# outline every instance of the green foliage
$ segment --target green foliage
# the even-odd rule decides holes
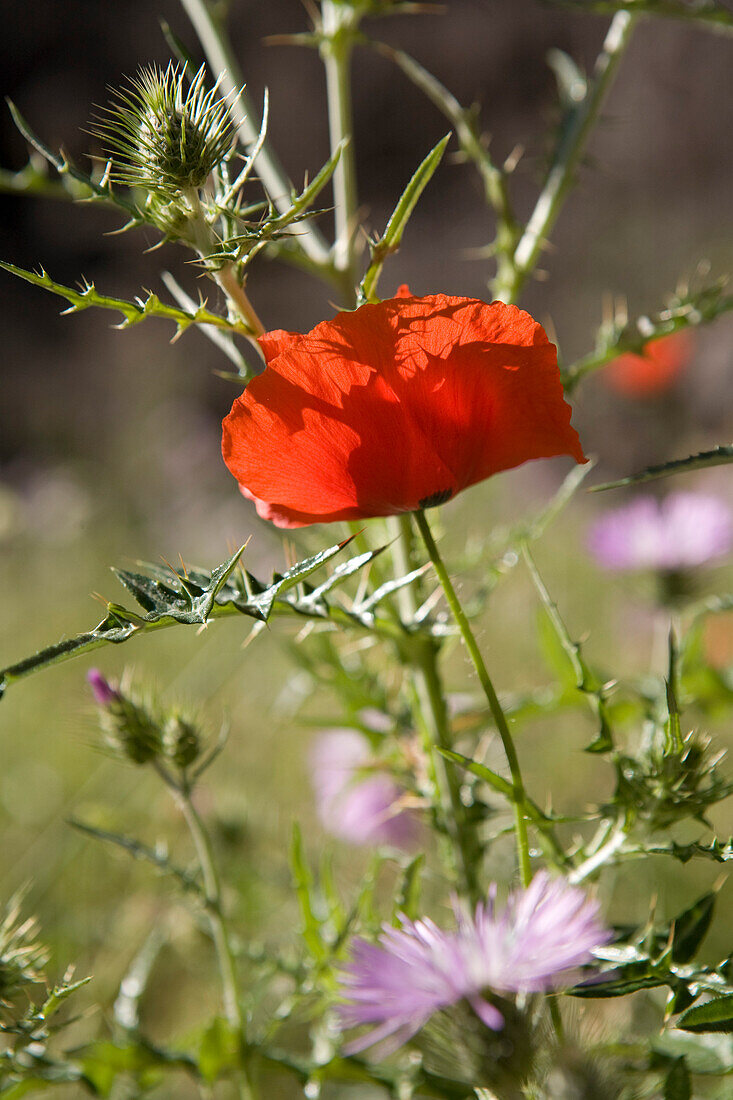
[[[59,983],[49,987],[46,982],[45,967],[49,959],[49,951],[37,940],[37,924],[35,919],[21,919],[21,895],[16,895],[7,905],[0,931],[0,1035],[2,1042],[0,1053],[0,1096],[11,1098],[19,1097],[33,1090],[55,1085],[81,1081],[83,1075],[80,1068],[56,1053],[56,1038],[69,1023],[68,1019],[56,1020],[68,999],[92,979],[72,980],[73,972],[71,968]]]
[[[307,578],[341,552],[351,540],[347,539],[298,563],[283,574],[276,573],[268,584],[262,582],[238,566],[244,547],[240,548],[229,560],[210,572],[200,569],[165,569],[155,565],[146,565],[147,573],[112,570],[141,607],[143,615],[110,602],[106,618],[93,630],[48,647],[36,654],[0,671],[0,693],[13,682],[29,674],[72,657],[90,652],[108,643],[119,644],[141,634],[177,624],[203,626],[212,619],[239,614],[265,624],[273,613],[286,613],[343,623],[353,623],[367,629],[378,628],[390,633],[389,623],[377,624],[372,606],[366,611],[344,609],[332,606],[325,595],[378,554],[379,550],[359,556],[357,567],[349,563],[318,588],[313,589],[304,584]]]
[[[677,1026],[683,1030],[694,1032],[718,1032],[733,1033],[733,992],[720,996],[685,1011],[677,1022]]]
[[[222,205],[222,200],[217,200],[213,211],[224,215],[234,225],[230,233],[221,235],[220,239],[205,250],[206,263],[215,270],[225,262],[247,263],[271,242],[281,242],[281,253],[289,255],[288,245],[295,247],[296,234],[291,234],[291,228],[317,213],[309,209],[329,182],[338,164],[344,148],[343,144],[338,147],[309,184],[306,180],[300,193],[291,188],[287,209],[280,211],[271,200],[262,207],[256,206],[242,209],[238,204]],[[256,221],[250,216],[260,210],[264,212]],[[231,199],[231,189],[226,193]]]
[[[22,894],[16,894],[7,904],[0,929],[0,1008],[10,1008],[13,1000],[19,992],[32,985],[43,981],[43,971],[49,957],[47,949],[37,940],[37,923],[33,920],[22,920],[21,915]]]
[[[733,29],[733,14],[718,0],[543,0],[544,3],[600,14],[611,14],[620,10],[625,10],[653,16],[693,21],[714,30],[730,33]]]
[[[575,884],[591,882],[624,861],[662,855],[712,874],[733,858],[733,841],[703,833],[712,808],[733,791],[710,740],[686,725],[686,708],[706,718],[728,716],[733,702],[731,671],[711,668],[703,650],[704,617],[733,606],[725,594],[680,609],[680,644],[671,633],[667,677],[618,682],[601,673],[566,625],[528,550],[576,492],[590,467],[574,469],[546,507],[458,560],[456,576],[475,566],[481,577],[467,607],[477,615],[523,554],[541,605],[540,646],[554,683],[496,699],[471,628],[448,578],[445,590],[489,702],[453,711],[444,681],[457,628],[438,607],[439,597],[407,516],[396,522],[398,542],[372,550],[362,530],[354,536],[356,556],[333,564],[351,540],[337,543],[263,582],[241,567],[242,548],[213,570],[146,565],[114,572],[137,605],[132,610],[112,602],[101,624],[0,671],[0,693],[14,680],[79,654],[175,624],[200,628],[223,616],[245,616],[253,636],[278,614],[303,627],[290,648],[311,693],[327,687],[336,703],[308,722],[361,730],[403,784],[412,805],[431,822],[440,844],[408,857],[375,855],[352,869],[352,888],[341,885],[339,854],[318,854],[294,827],[284,927],[298,930],[282,949],[253,942],[247,922],[235,930],[229,915],[236,892],[224,880],[196,781],[221,751],[178,706],[165,711],[120,689],[101,707],[108,745],[165,784],[190,833],[191,865],[172,859],[165,841],[151,843],[80,820],[73,827],[166,875],[188,900],[217,957],[224,1014],[194,1025],[172,1050],[147,1039],[137,1013],[154,961],[127,969],[105,1037],[83,1041],[67,1054],[58,1054],[67,1003],[84,981],[45,986],[46,951],[13,902],[0,931],[0,1096],[17,1097],[58,1084],[111,1098],[176,1093],[181,1074],[206,1097],[225,1079],[240,1093],[274,1095],[284,1074],[311,1098],[340,1081],[347,1090],[460,1100],[483,1093],[460,1061],[475,1037],[484,1052],[494,1040],[465,1004],[457,1007],[436,1050],[426,1032],[420,1049],[382,1064],[378,1050],[366,1058],[341,1055],[333,1008],[352,933],[375,937],[384,920],[415,919],[446,902],[447,882],[463,884],[466,902],[485,896],[490,861],[514,816],[521,874],[526,882],[540,860]],[[66,299],[71,313],[94,307],[118,313],[124,329],[155,315],[174,322],[177,336],[195,324],[217,340],[247,377],[232,335],[261,331],[244,290],[246,267],[260,253],[293,261],[338,288],[343,302],[374,301],[383,264],[401,245],[408,219],[446,151],[446,135],[413,174],[372,254],[360,288],[353,285],[358,225],[353,145],[348,128],[346,55],[360,40],[361,17],[419,9],[389,0],[325,0],[314,33],[299,40],[317,47],[339,85],[329,161],[300,191],[290,185],[269,147],[267,95],[259,128],[251,124],[215,4],[184,0],[219,82],[209,89],[182,44],[174,43],[185,67],[143,71],[101,124],[115,155],[99,175],[88,175],[42,143],[12,106],[16,124],[35,151],[21,172],[0,174],[0,188],[101,203],[126,215],[127,226],[151,225],[186,247],[227,296],[226,318],[173,285],[174,307],[149,293],[134,302],[103,295],[89,282],[74,290],[38,273],[3,263],[8,272]],[[615,1062],[640,1076],[638,1094],[690,1100],[698,1076],[729,1074],[733,1008],[733,964],[729,956],[714,966],[699,960],[718,907],[715,887],[667,922],[653,914],[641,928],[622,925],[571,993],[580,1000],[652,991],[637,1015],[668,1026],[650,1042],[613,1041]],[[450,121],[463,154],[476,167],[495,220],[496,293],[513,301],[534,271],[579,166],[638,13],[679,14],[722,27],[733,25],[714,0],[591,0],[583,9],[617,12],[595,65],[587,75],[569,55],[554,50],[548,59],[557,79],[561,118],[547,173],[526,227],[516,222],[509,186],[513,162],[495,166],[482,136],[477,109],[466,109],[418,62],[393,47],[377,45]],[[560,815],[525,791],[510,735],[533,719],[586,710],[591,715],[596,766],[616,778],[615,790],[599,805]],[[564,369],[566,390],[623,352],[641,352],[648,341],[713,321],[733,307],[720,282],[699,290],[681,289],[661,311],[630,323],[622,308],[600,328],[593,352]],[[505,1026],[531,1026],[536,1053],[585,1095],[605,1097],[593,1072],[570,1074],[570,1044],[547,1042],[548,1014],[562,1039],[559,999],[506,1003]],[[308,220],[335,173],[336,241],[331,251]],[[618,484],[729,462],[732,446],[647,470]],[[275,856],[261,874],[268,915],[285,885]],[[511,1084],[510,1096],[551,1096],[523,1078]],[[493,764],[499,730],[512,780]],[[167,936],[166,921],[157,921],[154,958]],[[246,845],[257,846],[262,838],[247,822]],[[450,1076],[435,1069],[447,1046]],[[499,845],[490,872],[507,863]],[[532,1059],[518,1046],[523,1075]],[[244,190],[255,181],[261,189],[253,200]],[[236,885],[256,877],[247,865]],[[120,1003],[135,1001],[126,1023]],[[326,579],[310,578],[329,564]]]
[[[662,337],[713,322],[733,309],[733,295],[725,294],[727,279],[721,279],[699,288],[685,286],[670,297],[663,308],[655,313],[641,316],[633,321],[629,321],[625,305],[620,305],[609,319],[598,329],[594,351],[563,369],[562,374],[566,393],[571,393],[582,379],[626,353],[641,354],[648,343]]]
[[[204,1081],[211,1084],[239,1068],[241,1064],[241,1037],[228,1021],[221,1017],[216,1017],[205,1030],[201,1038],[198,1054],[198,1067]]]
[[[725,464],[733,463],[733,445],[720,445],[709,451],[703,452],[683,459],[679,459],[649,467],[637,474],[624,478],[592,487],[591,491],[596,492],[639,484],[664,477]]]
[[[173,878],[184,891],[192,894],[201,900],[206,900],[199,881],[187,871],[173,864],[168,855],[166,845],[159,843],[153,848],[133,838],[99,828],[87,822],[71,819],[69,823],[72,827],[89,836],[116,846],[134,859],[150,864],[160,872]]]
[[[606,963],[597,976],[571,990],[573,996],[583,998],[610,998],[622,996],[644,989],[667,987],[670,991],[666,1016],[673,1017],[704,994],[714,998],[709,1004],[720,1005],[719,1009],[709,1009],[709,1021],[719,1010],[722,1020],[729,1008],[729,995],[733,992],[729,959],[724,959],[716,967],[693,963],[711,923],[716,901],[716,893],[707,893],[678,915],[667,925],[656,927],[651,923],[639,930],[623,929],[614,944],[595,952]],[[687,1017],[685,1012],[676,1026]]]
[[[236,331],[240,326],[207,309],[203,302],[193,313],[160,301],[156,294],[148,292],[145,298],[140,298],[133,302],[99,293],[94,284],[84,281],[79,290],[65,286],[55,281],[41,268],[39,272],[27,271],[12,264],[0,261],[1,268],[32,284],[47,290],[67,300],[70,304],[63,314],[77,313],[92,307],[119,312],[124,319],[115,327],[125,329],[151,317],[157,317],[172,321],[176,326],[175,339],[192,325],[210,325],[223,330]]]
[[[376,301],[377,285],[386,257],[399,250],[405,228],[421,195],[440,163],[451,135],[448,134],[438,142],[419,165],[401,196],[389,220],[382,236],[377,240],[370,243],[371,261],[359,287],[359,301]]]
[[[30,162],[23,172],[27,187],[46,194],[51,188],[53,194],[73,199],[82,199],[103,204],[116,208],[128,218],[126,228],[145,223],[146,219],[136,205],[118,194],[113,188],[106,169],[99,180],[79,169],[62,150],[57,155],[37,137],[11,100],[7,100],[14,123],[27,142],[58,174],[61,186],[60,190]],[[17,190],[16,177],[11,176],[13,190]]]
[[[690,1075],[685,1056],[683,1055],[674,1061],[665,1077],[663,1094],[664,1100],[691,1100],[692,1092]]]
[[[613,738],[608,716],[607,699],[607,690],[598,678],[590,669],[583,656],[580,644],[572,640],[555,604],[545,586],[529,551],[526,542],[522,548],[533,582],[544,607],[556,639],[569,664],[577,691],[585,695],[598,726],[596,735],[592,743],[587,747],[587,752],[604,753],[613,749]]]

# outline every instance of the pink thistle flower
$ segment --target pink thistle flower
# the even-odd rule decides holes
[[[374,770],[369,743],[361,734],[352,730],[339,730],[327,733],[318,738],[310,754],[311,773],[319,817],[325,829],[338,838],[357,845],[390,845],[405,849],[413,848],[419,836],[419,824],[416,814],[402,807],[406,792],[386,772]]]
[[[591,528],[587,546],[601,565],[611,570],[655,569],[661,571],[676,571],[699,566],[728,553],[733,545],[733,519],[729,506],[718,497],[690,491],[680,491],[671,494],[661,502],[652,496],[641,496],[601,517]]]
[[[572,970],[590,960],[593,949],[607,942],[611,935],[598,918],[598,904],[580,889],[540,871],[529,886],[511,894],[503,911],[496,912],[493,890],[487,903],[479,903],[472,917],[455,907],[457,928],[447,933],[428,918],[413,922],[403,918],[400,929],[385,925],[376,945],[358,937],[353,943],[351,960],[343,972],[342,993],[346,1003],[340,1006],[340,1020],[345,1027],[373,1025],[372,1030],[349,1044],[345,1050],[351,1054],[381,1041],[384,1052],[392,1052],[418,1032],[435,1012],[465,999],[485,1025],[495,1031],[504,1027],[504,1017],[489,998],[496,995],[544,991],[572,981]]]

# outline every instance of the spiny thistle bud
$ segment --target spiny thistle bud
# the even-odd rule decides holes
[[[137,764],[145,764],[159,755],[162,749],[162,737],[159,723],[145,706],[128,697],[117,688],[112,687],[98,670],[92,669],[87,676],[95,698],[101,709],[100,721],[106,742],[113,751]]]
[[[95,132],[109,147],[113,158],[112,179],[129,186],[139,187],[161,200],[172,200],[183,191],[201,188],[210,174],[230,154],[235,138],[235,128],[227,103],[218,94],[216,85],[206,92],[205,85],[205,67],[201,67],[187,86],[186,67],[170,66],[164,71],[154,66],[141,70],[128,89],[115,92],[115,100]]]
[[[722,777],[717,767],[724,753],[712,751],[709,739],[690,731],[679,748],[672,751],[664,751],[660,743],[654,742],[637,758],[621,755],[615,761],[617,776],[617,797],[633,808],[637,817],[646,820],[652,830],[668,828],[674,822],[687,818],[703,820],[707,809],[732,793],[733,785]]]
[[[0,925],[0,1006],[8,1007],[13,998],[26,987],[44,980],[43,969],[49,958],[47,949],[36,940],[37,926],[35,919],[22,920],[20,913],[21,895],[15,895],[8,903],[3,921]]]
[[[184,770],[196,761],[200,754],[201,748],[201,741],[199,733],[194,725],[179,715],[174,714],[167,719],[163,731],[163,747],[165,754],[179,769]]]

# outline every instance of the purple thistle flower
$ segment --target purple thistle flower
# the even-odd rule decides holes
[[[373,764],[368,740],[354,730],[340,730],[327,733],[318,738],[312,750],[310,759],[312,779],[319,817],[325,829],[336,837],[356,845],[372,845],[387,844],[406,849],[413,847],[419,837],[419,823],[416,815],[402,807],[405,791],[387,773],[366,770]]]
[[[92,667],[87,674],[87,681],[91,688],[96,703],[101,706],[108,706],[112,703],[120,700],[120,695],[98,669]]]
[[[496,912],[493,890],[488,903],[479,903],[473,917],[456,908],[457,930],[445,932],[428,918],[414,922],[403,918],[400,929],[385,924],[377,945],[360,938],[353,941],[351,960],[343,972],[342,993],[346,1001],[339,1009],[341,1022],[346,1027],[372,1024],[374,1029],[345,1047],[350,1054],[382,1041],[384,1052],[392,1051],[415,1035],[435,1012],[465,999],[487,1027],[500,1031],[505,1018],[486,995],[546,991],[572,979],[567,972],[589,960],[593,949],[607,942],[611,935],[598,919],[598,903],[562,879],[552,880],[546,872],[538,873],[528,888],[514,891],[501,914]]]
[[[733,545],[733,518],[729,507],[721,498],[696,492],[674,492],[661,502],[652,496],[640,496],[631,502],[602,516],[591,529],[588,541],[589,549],[601,565],[612,570],[654,569],[661,571],[673,571],[696,567],[728,553]]]

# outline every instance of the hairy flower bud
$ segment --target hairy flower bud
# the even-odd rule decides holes
[[[120,183],[143,188],[150,195],[170,201],[187,190],[200,188],[211,173],[231,152],[235,136],[235,129],[227,103],[218,95],[216,86],[206,92],[204,66],[200,67],[187,88],[186,69],[170,66],[164,71],[154,66],[140,71],[127,90],[116,91],[114,101],[96,132],[109,147],[113,158],[112,178]]]
[[[171,715],[166,722],[163,731],[163,748],[166,755],[179,769],[184,770],[196,761],[201,752],[201,739],[198,731],[194,725],[179,715]]]
[[[91,670],[87,676],[96,701],[101,709],[100,720],[106,743],[113,751],[137,764],[145,764],[159,755],[162,749],[162,736],[159,723],[146,707],[132,699],[110,684],[98,670]]]

